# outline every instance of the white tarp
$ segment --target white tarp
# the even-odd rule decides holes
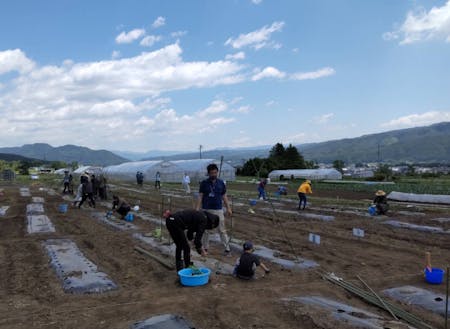
[[[410,202],[424,203],[445,204],[450,204],[450,195],[442,195],[422,194],[406,193],[393,191],[386,197],[390,200]]]

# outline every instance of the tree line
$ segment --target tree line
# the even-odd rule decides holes
[[[268,175],[272,170],[295,169],[313,169],[318,168],[317,164],[313,161],[306,161],[296,147],[290,144],[286,147],[281,143],[276,143],[271,149],[267,158],[261,158],[257,157],[247,160],[242,167],[237,170],[237,175],[246,176],[256,176],[262,178],[268,177]]]

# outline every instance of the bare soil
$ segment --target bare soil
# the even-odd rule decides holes
[[[250,214],[247,199],[233,198],[234,217],[226,219],[229,232],[235,238],[252,241],[277,250],[291,258],[294,254],[320,263],[320,268],[302,271],[290,271],[266,262],[272,273],[251,282],[243,282],[230,276],[212,275],[209,285],[193,288],[182,287],[178,282],[176,273],[134,250],[134,246],[140,244],[126,231],[115,231],[95,220],[92,213],[107,211],[106,204],[100,203],[96,209],[85,207],[80,210],[71,206],[66,214],[58,213],[58,205],[64,202],[61,194],[49,195],[38,182],[30,185],[31,195],[45,197],[44,209],[56,228],[56,232],[51,234],[30,235],[26,233],[26,206],[32,198],[19,196],[19,185],[0,183],[5,193],[0,198],[0,205],[10,205],[6,215],[0,218],[0,328],[127,328],[135,322],[158,314],[173,313],[182,315],[201,328],[350,328],[348,323],[338,321],[322,310],[293,303],[281,302],[282,298],[313,295],[328,297],[378,314],[389,320],[388,314],[320,278],[319,270],[332,272],[358,285],[356,276],[360,275],[377,292],[387,288],[409,284],[445,294],[445,285],[430,286],[423,281],[424,251],[431,251],[433,266],[445,268],[450,260],[450,240],[447,234],[435,234],[391,227],[381,223],[387,218],[369,217],[342,211],[349,208],[345,201],[361,200],[360,214],[367,209],[365,200],[372,197],[366,194],[334,191],[321,191],[314,197],[313,210],[307,208],[306,212],[335,216],[335,221],[327,222],[302,218],[296,214],[296,201],[286,203],[283,199],[274,203],[275,212],[269,211],[270,203],[261,201],[251,209],[256,213]],[[104,294],[82,295],[65,294],[41,243],[48,238],[71,238],[80,250],[119,286],[118,290]],[[167,207],[177,210],[192,207],[192,197],[184,195],[181,189],[156,191],[151,187],[140,188],[127,184],[117,184],[112,187],[116,193],[134,203],[140,202],[140,210],[157,216]],[[448,217],[448,211],[430,207],[420,207],[425,216],[400,215],[397,210],[412,210],[404,205],[396,205],[388,218],[424,225],[450,227],[431,220],[438,217]],[[403,307],[439,329],[443,327],[443,317],[413,306],[403,305]],[[222,248],[216,244],[210,251],[210,256],[232,264],[238,255],[229,258],[222,255]],[[138,218],[133,222],[144,232],[150,232],[157,226]],[[313,245],[307,240],[310,232],[321,235],[321,245]],[[365,238],[352,237],[353,227],[365,229]],[[250,191],[253,187],[235,185],[235,190]],[[320,198],[337,200],[332,205]],[[293,213],[277,212],[292,209]]]

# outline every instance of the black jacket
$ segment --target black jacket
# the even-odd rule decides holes
[[[207,218],[204,212],[202,211],[193,210],[189,209],[190,210],[185,210],[174,213],[170,217],[174,218],[175,222],[178,226],[184,230],[187,230],[187,237],[189,241],[194,239],[194,243],[197,251],[201,250],[202,245],[201,240],[207,225]],[[196,233],[194,238],[194,232]]]

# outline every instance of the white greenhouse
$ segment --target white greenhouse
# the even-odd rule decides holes
[[[82,166],[73,171],[73,174],[78,175],[80,175],[86,172],[90,174],[93,174],[98,175],[102,172],[103,168],[102,167],[92,166]]]
[[[136,173],[139,171],[144,174],[144,182],[154,182],[157,172],[160,172],[161,182],[181,183],[185,172],[190,176],[191,184],[194,184],[208,177],[206,167],[211,163],[216,163],[220,169],[220,161],[209,159],[197,159],[195,160],[160,161],[147,161],[129,162],[118,165],[104,167],[103,172],[109,179],[115,179],[129,181],[136,181]],[[235,168],[227,163],[223,163],[221,169],[220,178],[227,181],[235,181]]]
[[[157,171],[153,169],[156,165],[163,161],[135,161],[133,162],[126,162],[119,165],[115,165],[109,166],[103,168],[103,174],[109,179],[114,179],[128,181],[136,181],[136,174],[138,171],[144,173],[144,181],[153,181]]]
[[[336,180],[342,180],[342,174],[338,170],[334,169],[288,169],[286,170],[274,170],[269,173],[269,178],[272,180],[297,179],[322,180],[329,180],[327,179]]]

